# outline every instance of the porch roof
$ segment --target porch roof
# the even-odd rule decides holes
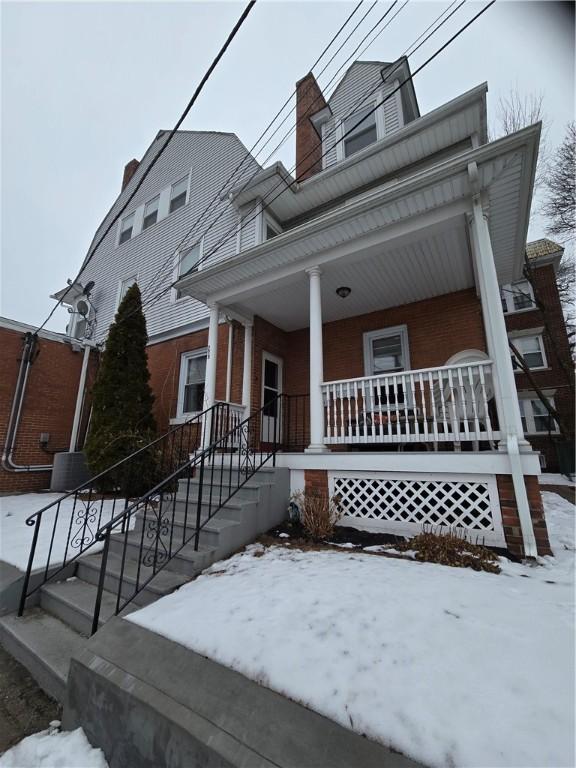
[[[363,150],[302,182],[297,182],[280,161],[257,173],[249,183],[240,182],[227,195],[238,208],[257,198],[271,198],[266,208],[280,221],[286,221],[303,215],[359,188],[396,173],[406,173],[407,168],[467,139],[476,133],[482,143],[487,142],[486,111],[487,84],[483,83],[427,114],[407,124],[399,130],[374,143]]]

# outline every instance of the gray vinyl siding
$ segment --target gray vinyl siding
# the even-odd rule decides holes
[[[323,151],[326,152],[324,159],[324,168],[329,167],[337,162],[336,144],[339,138],[339,132],[338,127],[343,120],[361,108],[375,103],[393,92],[398,84],[397,80],[384,85],[381,75],[382,70],[387,65],[379,62],[358,62],[352,65],[330,98],[329,103],[333,117],[323,125]],[[399,129],[403,124],[400,99],[394,95],[383,103],[385,135],[387,135]]]
[[[120,281],[135,272],[145,301],[169,285],[175,278],[177,248],[187,234],[184,247],[192,245],[202,239],[205,264],[236,255],[238,214],[228,200],[220,200],[219,192],[247,153],[246,149],[234,134],[183,131],[177,133],[132,200],[124,215],[128,215],[186,175],[190,175],[188,203],[123,244],[117,246],[118,224],[114,225],[81,275],[81,282],[95,281],[92,300],[96,310],[96,341],[103,341],[116,312]],[[209,313],[204,305],[188,297],[175,300],[175,293],[171,288],[145,310],[149,337],[174,331],[180,327],[202,322]],[[153,142],[131,182],[116,201],[95,236],[94,243],[135,186],[150,161],[167,137],[166,132]],[[259,166],[251,159],[243,165],[242,173],[253,172]],[[218,200],[194,228],[193,226],[216,196]]]
[[[258,209],[260,205],[260,201],[256,201],[242,207],[240,211],[239,251],[241,252],[256,245],[257,241],[256,233],[259,222]]]

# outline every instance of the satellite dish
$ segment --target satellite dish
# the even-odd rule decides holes
[[[82,317],[87,317],[90,311],[90,306],[88,302],[82,299],[77,302],[76,306],[76,310]]]
[[[89,296],[95,285],[95,283],[93,280],[88,282],[83,291],[83,295]]]

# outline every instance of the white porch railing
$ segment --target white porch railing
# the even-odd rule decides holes
[[[328,444],[379,443],[420,444],[454,443],[457,447],[463,442],[489,442],[491,448],[500,435],[493,427],[488,404],[494,395],[491,360],[437,368],[433,368],[322,383],[325,414],[325,433],[324,442]]]

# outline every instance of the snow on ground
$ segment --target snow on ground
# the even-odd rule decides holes
[[[226,665],[346,726],[431,766],[551,767],[574,766],[574,506],[556,494],[544,493],[544,501],[555,558],[544,558],[541,565],[508,564],[500,575],[415,562],[350,551],[304,551],[277,546],[266,549],[258,545],[215,565],[191,584],[126,618]]]
[[[539,482],[541,486],[551,485],[562,486],[569,486],[574,487],[575,484],[573,480],[561,474],[548,473],[544,473],[539,476]]]
[[[34,528],[26,525],[26,518],[61,497],[62,494],[38,493],[16,495],[0,497],[0,560],[26,571]],[[69,498],[61,503],[50,560],[50,564],[58,564],[62,562],[70,530],[70,541],[74,541],[76,534],[81,535],[83,520],[79,520],[79,514],[84,508],[78,501],[75,511],[73,498]],[[34,563],[34,568],[44,567],[50,547],[56,512],[55,507],[43,514]],[[101,525],[110,519],[113,506],[113,501],[109,500],[102,502],[102,510]],[[97,518],[90,525],[94,531],[99,518],[101,502],[97,501],[95,509]],[[123,500],[116,500],[114,515],[123,509]],[[96,552],[103,546],[99,543],[90,548],[90,553]],[[72,547],[68,546],[68,558],[73,554]],[[73,514],[72,529],[69,522]]]
[[[47,730],[37,733],[25,738],[15,746],[0,756],[0,768],[109,768],[103,753],[100,749],[91,747],[82,729],[78,727],[76,731],[51,733]]]

